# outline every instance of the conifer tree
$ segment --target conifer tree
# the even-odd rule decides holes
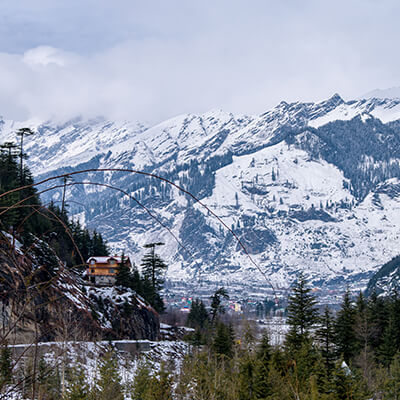
[[[209,316],[203,301],[199,300],[200,299],[196,299],[192,302],[191,306],[187,319],[186,323],[188,327],[202,329],[205,325],[208,320],[209,320]]]
[[[230,358],[233,354],[234,340],[234,333],[232,325],[226,325],[222,322],[218,322],[214,336],[213,340],[212,347],[215,353],[220,356],[222,355]]]
[[[23,151],[23,145],[24,137],[26,136],[30,136],[34,134],[34,132],[29,128],[23,127],[25,128],[20,128],[17,132],[17,136],[20,136],[20,172],[21,186],[25,184],[24,175],[23,170],[24,172],[23,164],[23,160],[25,157],[25,155]]]
[[[385,299],[382,297],[377,295],[375,291],[370,295],[368,302],[368,320],[371,327],[370,343],[373,348],[379,348],[382,344],[383,337],[383,333],[387,325],[389,316],[388,314],[389,308],[385,304]]]
[[[100,376],[97,382],[97,389],[95,394],[96,400],[124,400],[123,389],[121,383],[120,384],[121,379],[119,374],[118,367],[117,359],[115,353],[110,349],[103,357],[101,361],[99,370]]]
[[[88,385],[85,379],[85,371],[81,368],[77,369],[73,369],[71,372],[71,377],[69,381],[69,385],[67,394],[65,396],[65,400],[90,400],[90,390]]]
[[[155,246],[164,244],[162,243],[152,243],[145,246],[146,247],[151,248],[151,251],[144,256],[142,260],[143,275],[144,279],[142,280],[143,292],[146,299],[158,312],[162,312],[165,308],[159,292],[162,288],[164,281],[163,274],[168,267],[160,257],[155,252]]]
[[[252,400],[256,398],[256,392],[259,391],[257,387],[257,373],[256,375],[257,367],[257,361],[251,353],[247,353],[239,359],[239,367],[238,382],[239,388],[238,388],[240,400]]]
[[[300,349],[304,343],[310,340],[310,334],[311,328],[317,323],[317,313],[315,296],[311,294],[311,289],[307,287],[307,283],[305,277],[301,274],[299,277],[292,290],[292,294],[289,298],[288,303],[288,317],[287,321],[290,328],[286,338],[286,346],[293,350]]]
[[[333,371],[329,386],[328,391],[334,394],[334,399],[341,400],[358,400],[365,399],[361,390],[358,386],[356,381],[353,375],[351,370],[342,361],[338,361]]]
[[[132,289],[137,293],[143,296],[143,290],[142,279],[138,270],[135,264],[133,264],[131,273],[131,277]]]
[[[261,341],[258,347],[257,352],[257,359],[267,368],[271,360],[272,348],[270,344],[268,332],[264,332],[262,336]]]
[[[222,287],[215,291],[215,292],[211,297],[211,321],[214,322],[219,314],[225,312],[224,308],[222,304],[222,299],[229,299],[229,297],[227,291]]]
[[[391,362],[394,356],[400,349],[400,339],[399,335],[400,329],[400,299],[396,290],[392,296],[385,301],[385,306],[387,309],[388,320],[383,332],[381,343],[377,350],[378,358],[385,366],[388,366]]]
[[[397,353],[394,358],[390,365],[389,372],[389,376],[387,381],[385,385],[385,399],[396,400],[400,399],[400,353]]]
[[[326,307],[323,314],[320,318],[320,327],[316,331],[316,335],[320,343],[320,348],[321,352],[327,372],[330,372],[334,366],[335,354],[334,344],[335,336],[334,324],[334,320],[329,307]]]
[[[150,281],[153,288],[156,291],[160,289],[163,283],[163,274],[168,267],[164,262],[155,252],[155,245],[161,245],[164,243],[152,243],[144,246],[152,250],[144,256],[142,260],[143,273],[146,278]]]
[[[267,333],[268,332],[264,332],[260,343],[257,349],[256,354],[256,363],[254,377],[254,397],[257,399],[264,399],[271,395],[272,390],[270,381],[269,376],[270,366],[272,355],[272,348],[269,342],[269,337]]]
[[[136,371],[132,387],[132,399],[145,399],[146,394],[149,390],[152,381],[151,370],[149,366],[145,363],[140,363]]]
[[[349,289],[347,290],[344,295],[342,304],[337,316],[335,324],[335,342],[337,349],[338,356],[342,356],[345,362],[349,363],[350,359],[354,356],[357,348],[357,339],[356,334],[354,329],[355,321],[355,312],[351,302]]]
[[[173,384],[171,375],[166,368],[164,363],[162,363],[159,373],[157,375],[153,375],[146,400],[173,400],[172,393]]]
[[[124,254],[123,253],[121,257],[121,261],[119,264],[116,276],[116,280],[115,282],[116,286],[122,286],[126,288],[132,288],[133,284],[132,279],[132,275],[129,267],[126,261]]]

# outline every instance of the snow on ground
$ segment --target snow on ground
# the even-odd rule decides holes
[[[158,371],[162,363],[174,373],[178,375],[183,358],[188,351],[188,345],[181,341],[164,341],[154,342],[146,340],[130,341],[121,340],[109,342],[104,341],[98,342],[62,342],[40,343],[37,345],[43,349],[41,353],[49,368],[61,368],[64,362],[68,368],[82,369],[85,373],[87,383],[92,386],[99,377],[99,367],[101,363],[101,357],[112,348],[117,357],[119,372],[121,378],[121,382],[124,386],[132,384],[138,367],[145,364],[149,366],[154,373]],[[139,352],[130,352],[117,349],[125,345],[128,350],[128,348],[136,345],[139,346]],[[23,348],[28,345],[16,345],[9,347]],[[125,400],[131,400],[130,395],[126,393]],[[21,399],[16,394],[15,399]]]

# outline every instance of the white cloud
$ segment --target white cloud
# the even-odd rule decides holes
[[[330,3],[313,0],[276,2],[255,0],[250,3],[236,0],[215,2],[157,1],[142,2],[120,0],[112,3],[101,0],[69,1],[67,7],[58,2],[43,0],[14,2],[4,0],[5,4],[0,12],[0,23],[0,56],[0,115],[10,118],[24,119],[32,117],[61,119],[82,115],[87,116],[104,115],[108,117],[156,121],[185,112],[201,112],[216,107],[236,112],[255,113],[262,112],[282,100],[319,100],[338,92],[349,99],[377,87],[397,86],[400,57],[396,52],[399,29],[396,20],[400,6],[393,0],[382,0],[379,4],[370,0],[341,0]]]
[[[59,49],[49,46],[41,46],[34,48],[27,51],[23,54],[23,61],[28,65],[34,68],[37,66],[42,67],[46,67],[52,64],[61,67],[65,67],[72,64],[78,58],[75,54],[68,52],[63,51]]]

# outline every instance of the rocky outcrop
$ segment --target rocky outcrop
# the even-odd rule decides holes
[[[88,296],[93,307],[93,316],[106,330],[108,336],[114,339],[142,339],[157,340],[159,333],[159,320],[158,315],[154,309],[140,296],[130,289],[119,287],[108,287],[102,288],[88,287]]]
[[[106,288],[98,289],[86,286],[78,271],[66,268],[46,243],[34,237],[28,249],[23,248],[21,244],[10,236],[4,233],[0,235],[0,327],[3,338],[12,343],[30,343],[38,341],[68,340],[133,339],[157,339],[159,332],[159,316],[142,298],[132,291],[127,292],[120,288]]]

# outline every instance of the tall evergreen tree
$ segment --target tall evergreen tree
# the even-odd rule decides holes
[[[346,290],[340,310],[338,312],[335,324],[335,342],[338,355],[343,357],[344,360],[347,364],[355,354],[358,344],[356,334],[354,329],[355,321],[355,311],[351,301],[349,290]]]
[[[321,316],[319,321],[320,325],[316,331],[316,335],[320,343],[321,354],[325,363],[325,367],[328,373],[331,371],[334,366],[335,355],[334,342],[335,338],[334,321],[332,314],[329,308],[330,307],[326,307],[322,316]]]
[[[387,309],[388,320],[383,332],[381,343],[377,351],[378,355],[378,359],[387,367],[391,362],[396,353],[400,351],[400,334],[399,336],[400,328],[400,298],[396,290],[392,296],[385,301],[385,306]]]
[[[211,297],[211,321],[214,322],[219,314],[221,314],[225,312],[225,310],[222,304],[222,299],[226,299],[225,300],[229,299],[229,296],[225,288],[222,287],[217,290],[214,293]]]
[[[89,386],[86,381],[86,375],[84,369],[78,368],[80,369],[73,369],[70,374],[71,376],[69,380],[69,385],[68,390],[66,394],[62,399],[69,400],[90,400],[90,391]]]
[[[205,325],[208,320],[209,320],[209,316],[203,301],[199,300],[200,299],[196,299],[192,302],[191,307],[186,322],[188,327],[202,329]]]
[[[302,345],[310,340],[310,336],[311,328],[317,323],[318,317],[315,297],[311,292],[311,288],[307,287],[307,282],[302,273],[299,277],[292,290],[292,294],[288,300],[288,317],[287,322],[290,328],[286,338],[286,346],[292,350],[296,350],[300,349]]]
[[[23,149],[24,137],[33,135],[34,133],[31,128],[23,127],[25,128],[21,128],[16,132],[17,136],[20,136],[20,172],[21,186],[25,184],[24,176],[24,172],[23,161],[25,157],[25,155]]]
[[[389,313],[389,307],[386,306],[386,302],[385,298],[377,295],[374,291],[370,296],[368,300],[368,321],[371,327],[370,343],[373,348],[378,348],[382,345],[383,335],[385,329],[388,323]]]
[[[153,288],[156,291],[160,289],[164,281],[163,276],[164,273],[168,267],[160,257],[160,256],[155,253],[155,246],[164,244],[162,243],[152,243],[144,246],[151,249],[149,253],[145,254],[142,260],[142,267],[144,276],[150,281]]]
[[[111,350],[106,352],[101,361],[99,370],[100,376],[97,382],[97,390],[95,390],[95,396],[96,400],[124,400],[123,389],[121,383],[121,379],[119,373],[117,359],[115,353]]]
[[[234,341],[234,333],[232,325],[226,325],[222,322],[218,322],[212,343],[212,347],[215,353],[220,356],[222,355],[228,357],[232,357],[233,353]]]
[[[390,365],[389,372],[389,376],[385,385],[385,399],[392,400],[396,400],[400,399],[400,353],[397,353],[394,358]]]
[[[132,288],[133,284],[133,280],[131,271],[126,261],[124,254],[121,257],[121,261],[119,264],[116,276],[116,283],[115,281],[116,286],[122,286],[126,288]]]
[[[160,291],[163,287],[164,279],[163,275],[167,268],[168,268],[164,261],[155,252],[155,245],[160,245],[163,243],[153,243],[145,246],[152,250],[144,256],[142,260],[143,277],[142,284],[144,296],[158,312],[162,312],[165,308],[162,299],[160,295]]]

